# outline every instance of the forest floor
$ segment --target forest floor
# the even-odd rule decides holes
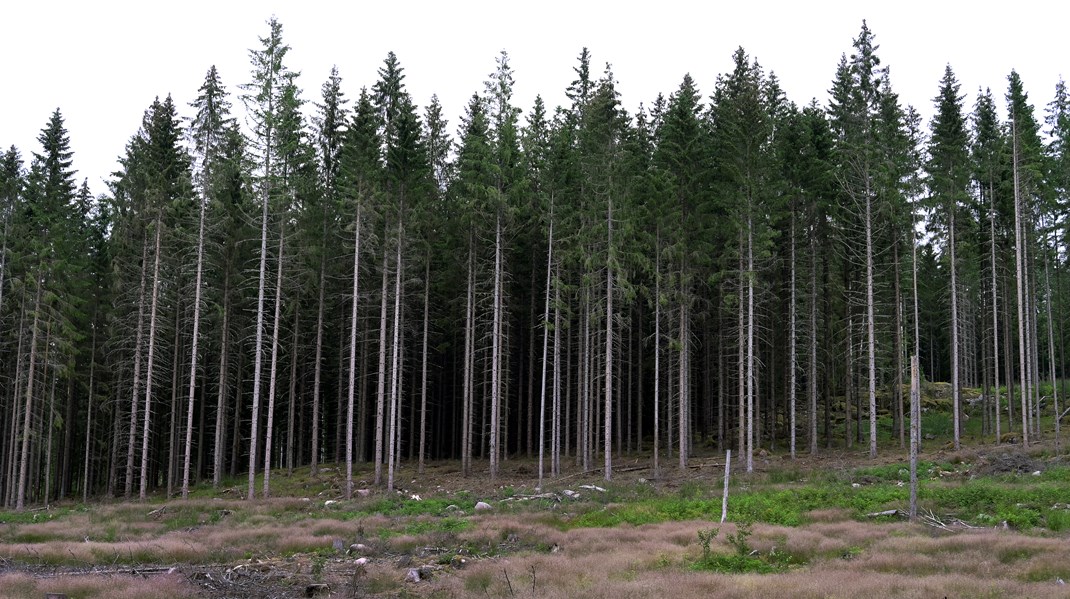
[[[331,463],[312,476],[307,468],[272,472],[272,498],[244,501],[245,479],[229,479],[219,490],[200,484],[186,501],[158,496],[144,502],[70,503],[21,513],[0,511],[0,597],[37,598],[59,592],[71,598],[176,597],[638,597],[1067,597],[1070,564],[1070,458],[1056,453],[1050,440],[1030,447],[976,443],[954,453],[929,442],[919,466],[921,519],[907,522],[908,475],[905,451],[885,449],[872,461],[862,445],[791,459],[783,454],[756,453],[753,473],[733,459],[726,524],[720,524],[724,455],[702,448],[683,471],[672,458],[663,457],[660,473],[652,471],[650,452],[614,459],[614,480],[606,483],[600,470],[583,471],[570,459],[561,474],[537,488],[537,461],[529,458],[504,460],[498,479],[490,481],[485,462],[476,462],[473,476],[462,477],[458,462],[434,462],[419,476],[413,464],[402,463],[393,494],[371,485],[372,472],[364,465],[356,471],[358,494],[345,501],[341,469]]]

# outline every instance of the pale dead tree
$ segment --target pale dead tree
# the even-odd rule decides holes
[[[263,494],[265,498],[270,496],[270,484],[272,449],[274,422],[274,411],[276,395],[279,342],[281,323],[282,288],[284,253],[284,229],[280,227],[278,250],[274,312],[273,317],[270,364],[266,433],[264,449],[264,463]]]
[[[1025,314],[1024,257],[1023,239],[1022,206],[1020,187],[1019,162],[1019,142],[1015,115],[1012,114],[1012,163],[1014,202],[1016,283],[1019,343],[1019,360],[1021,383],[1021,393],[1022,441],[1024,447],[1029,445],[1028,403],[1029,391],[1029,379],[1027,367],[1027,344]]]
[[[137,323],[135,337],[133,373],[130,415],[128,429],[127,450],[124,489],[124,498],[129,498],[132,493],[134,474],[134,463],[138,410],[140,394],[142,359],[142,352],[148,261],[148,238],[146,233],[143,237],[143,251],[141,261],[141,269],[139,291]]]
[[[393,316],[391,381],[389,415],[391,420],[389,426],[387,490],[393,492],[396,464],[396,445],[399,434],[399,427],[397,423],[399,416],[399,383],[401,366],[400,358],[401,279],[403,274],[402,251],[402,224],[399,218],[397,237],[397,244],[395,262],[395,278]]]
[[[197,375],[197,366],[202,287],[202,282],[205,228],[206,198],[202,193],[199,204],[199,216],[194,303],[193,328],[192,332],[190,373],[188,389],[188,401],[183,471],[182,498],[187,500],[189,492],[189,480],[194,406]]]
[[[149,459],[149,440],[153,381],[154,357],[159,299],[162,216],[158,213],[155,226],[155,244],[149,332],[146,366],[145,396],[143,412],[142,447],[139,498],[142,500],[146,499],[147,493]]]

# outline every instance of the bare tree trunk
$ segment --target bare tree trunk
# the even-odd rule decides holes
[[[153,379],[155,341],[156,337],[156,326],[159,298],[162,219],[158,216],[156,221],[155,244],[152,294],[150,312],[150,321],[145,386],[146,384],[143,419],[141,469],[139,493],[139,499],[145,500],[148,480],[149,454],[149,441]]]
[[[554,285],[555,296],[554,307],[554,345],[553,368],[554,375],[553,384],[552,431],[551,470],[554,477],[560,476],[561,438],[562,429],[561,414],[561,378],[560,331],[561,327],[560,310],[560,285]]]
[[[660,409],[661,353],[660,349],[661,327],[661,300],[660,285],[661,281],[660,262],[660,227],[657,233],[655,252],[655,288],[654,309],[655,313],[654,334],[654,372],[653,405],[653,430],[654,434],[653,445],[653,468],[655,476],[659,476],[660,472],[659,460],[660,450]]]
[[[553,256],[553,208],[551,203],[548,240],[545,301],[543,327],[542,369],[540,383],[540,402],[538,416],[539,421],[538,432],[538,488],[541,489],[544,475],[545,430],[547,383],[547,371],[549,366],[547,359],[550,333],[549,328],[550,297],[551,291]],[[557,373],[556,368],[558,356],[557,348],[555,340],[555,390]],[[557,334],[556,325],[556,311],[555,314],[555,339]],[[554,407],[557,407],[555,394]],[[552,428],[556,434],[556,426]],[[556,469],[552,468],[556,473]]]
[[[869,181],[867,177],[866,188],[866,251],[867,273],[867,322],[868,348],[868,385],[869,407],[869,422],[870,426],[869,437],[870,443],[869,454],[871,458],[875,458],[877,454],[877,418],[876,395],[876,359],[874,277],[872,228],[872,194],[869,188]]]
[[[737,362],[738,398],[737,423],[738,439],[738,459],[745,460],[747,453],[747,442],[748,438],[746,425],[748,381],[746,367],[747,327],[745,303],[743,297],[747,275],[745,259],[744,234],[741,230],[740,235],[739,258],[739,284],[737,335]]]
[[[1001,443],[1001,415],[999,383],[999,337],[997,277],[996,254],[996,240],[995,219],[996,213],[993,186],[990,180],[989,189],[990,258],[991,277],[993,354],[993,368],[995,415],[995,434],[997,443]]]
[[[1055,452],[1056,456],[1060,453],[1060,422],[1061,414],[1059,404],[1058,385],[1055,368],[1055,352],[1052,304],[1053,299],[1050,281],[1048,252],[1044,251],[1044,257],[1046,312],[1047,321],[1049,374],[1052,387],[1054,415]],[[1038,422],[1041,415],[1038,410]]]
[[[789,312],[789,361],[788,365],[789,375],[789,420],[790,436],[789,443],[791,459],[796,459],[796,364],[797,360],[796,355],[796,251],[795,212],[794,207],[791,212],[790,233],[790,277]]]
[[[292,476],[295,458],[295,415],[297,400],[296,388],[297,378],[297,357],[299,350],[299,323],[300,307],[295,305],[291,346],[290,350],[291,364],[289,380],[289,393],[287,427],[287,451],[286,462],[287,474]]]
[[[91,447],[93,412],[93,403],[95,391],[95,364],[97,337],[96,311],[95,309],[91,326],[93,330],[90,357],[90,365],[87,398],[86,437],[85,441],[82,498],[82,503],[87,503],[88,493],[90,485],[90,465],[92,452]]]
[[[47,437],[45,445],[46,461],[44,472],[44,490],[43,499],[46,507],[50,505],[52,492],[51,486],[52,476],[53,437],[55,414],[55,396],[57,381],[57,377],[55,372],[53,372],[49,398],[47,432]],[[45,368],[47,368],[47,356],[45,362]],[[46,346],[46,357],[48,351]]]
[[[910,484],[909,517],[912,522],[917,519],[917,468],[920,432],[920,375],[917,355],[912,355],[910,361],[911,371],[910,416]]]
[[[810,282],[810,312],[809,316],[810,326],[809,385],[809,450],[811,455],[816,455],[818,450],[817,402],[818,372],[818,362],[817,358],[818,346],[817,310],[818,303],[817,278],[818,265],[817,258],[817,247],[816,234],[811,231],[810,240],[811,263]]]
[[[263,357],[264,313],[266,278],[266,271],[269,203],[270,199],[270,132],[269,130],[265,166],[265,186],[262,199],[262,216],[256,324],[250,436],[249,443],[249,461],[247,499],[251,501],[255,496],[255,479],[258,451],[259,419]]]
[[[274,412],[276,393],[279,339],[281,325],[282,289],[282,278],[284,258],[284,245],[285,231],[280,225],[280,235],[278,249],[275,300],[272,331],[268,400],[267,416],[265,436],[263,494],[265,498],[270,497],[270,477],[272,466],[272,448],[274,424]]]
[[[951,298],[951,360],[952,382],[953,416],[953,444],[956,451],[960,449],[961,427],[959,353],[959,318],[956,257],[956,236],[955,232],[956,216],[956,206],[952,205],[950,212],[949,243],[950,248]]]
[[[680,354],[678,366],[678,387],[679,391],[678,412],[678,465],[681,470],[687,469],[689,443],[689,432],[690,424],[688,416],[690,411],[688,374],[690,350],[690,319],[687,302],[689,293],[685,288],[680,308]]]
[[[895,428],[898,435],[900,449],[906,445],[904,420],[903,389],[903,360],[904,356],[903,339],[903,312],[901,284],[900,239],[898,234],[893,242],[894,298],[895,304],[894,345],[895,357],[894,361],[895,375],[895,390],[894,394],[895,404]]]
[[[429,312],[430,268],[431,255],[428,251],[425,262],[424,285],[424,306],[422,340],[421,375],[420,406],[419,442],[418,457],[418,473],[423,474],[426,452],[427,413],[428,377],[428,364]]]
[[[169,414],[169,433],[167,447],[166,492],[165,497],[169,498],[173,496],[174,486],[176,482],[178,465],[178,451],[177,424],[180,418],[179,394],[181,375],[180,355],[182,354],[181,318],[184,308],[181,301],[176,302],[174,313],[174,344],[172,353],[171,376],[171,398]]]
[[[1022,440],[1025,447],[1029,445],[1028,405],[1029,387],[1027,363],[1027,347],[1024,287],[1024,263],[1022,210],[1020,193],[1018,141],[1016,127],[1016,122],[1012,117],[1013,175],[1015,230],[1015,248],[1017,283],[1018,327],[1019,331],[1019,359],[1021,382],[1021,395]]]
[[[401,247],[402,243],[402,226],[399,220],[395,265],[396,269],[395,278],[392,347],[391,387],[390,394],[390,408],[389,413],[390,419],[389,436],[388,475],[387,491],[393,491],[394,487],[395,465],[395,451],[398,432],[397,419],[399,415],[399,384],[401,364],[399,359],[400,351],[400,327],[401,281],[403,270]]]
[[[224,453],[226,422],[226,399],[228,391],[230,308],[230,271],[229,266],[224,273],[223,294],[223,318],[221,334],[219,368],[219,374],[217,396],[213,464],[213,488],[218,488],[221,481],[224,465]]]
[[[323,350],[323,343],[326,279],[325,275],[326,267],[326,254],[321,255],[317,309],[316,344],[314,363],[312,419],[311,428],[311,452],[310,469],[313,476],[317,475],[319,471],[321,385]]]
[[[143,337],[143,328],[148,262],[148,238],[144,235],[139,293],[137,325],[135,339],[133,376],[130,415],[124,488],[124,497],[128,499],[132,493],[134,474],[134,463],[137,423],[138,408],[140,396],[141,357]]]
[[[613,290],[613,270],[612,266],[613,254],[613,241],[612,237],[613,229],[613,210],[612,197],[608,202],[607,231],[606,298],[605,359],[604,429],[604,479],[609,482],[612,478],[612,428],[613,414],[612,410],[613,390],[613,329],[614,325]]]
[[[193,417],[196,381],[201,301],[202,292],[203,254],[205,227],[206,199],[202,197],[200,201],[196,273],[195,278],[195,286],[193,328],[191,346],[190,379],[188,389],[188,401],[183,470],[182,498],[187,500],[189,491],[189,473],[190,469]]]
[[[493,298],[493,307],[491,365],[491,406],[489,448],[490,474],[492,479],[497,478],[499,466],[499,434],[501,411],[501,385],[502,315],[501,301],[502,289],[502,233],[501,214],[496,217],[495,240],[495,256]]]
[[[375,444],[374,455],[375,484],[378,486],[382,484],[382,468],[383,462],[386,389],[387,312],[388,296],[388,251],[384,246],[383,251],[381,295],[379,354],[377,389]]]
[[[462,474],[467,477],[471,473],[472,447],[473,393],[474,357],[474,261],[473,241],[470,234],[467,271],[465,330],[462,399],[463,406],[461,454],[462,460]]]
[[[358,203],[356,217],[354,223],[354,241],[352,299],[350,315],[350,333],[349,338],[350,352],[348,368],[349,372],[346,415],[346,478],[345,495],[347,499],[351,499],[353,490],[353,421],[354,401],[356,385],[356,364],[359,290],[359,272],[361,221],[361,207]],[[322,286],[321,289],[321,305],[320,312],[322,316]],[[377,435],[377,446],[382,439]],[[317,388],[319,372],[317,365]],[[377,451],[377,469],[379,454]],[[317,334],[322,337],[322,330]],[[377,427],[382,423],[377,421]]]
[[[747,326],[746,334],[747,340],[747,371],[746,375],[747,389],[746,393],[747,413],[746,471],[749,473],[753,471],[753,460],[755,413],[755,397],[756,386],[754,369],[755,363],[754,341],[755,333],[754,308],[754,268],[753,245],[753,224],[750,212],[748,210],[747,229]]]

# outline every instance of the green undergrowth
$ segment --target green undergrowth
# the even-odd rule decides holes
[[[947,515],[981,526],[1007,525],[1019,529],[1043,528],[1056,532],[1070,530],[1070,487],[1067,483],[1068,468],[1051,468],[1037,476],[956,478],[944,481],[939,473],[956,470],[954,464],[925,462],[919,465],[919,506],[940,515]],[[729,488],[728,521],[756,522],[793,527],[808,523],[808,513],[815,510],[842,509],[861,519],[872,513],[895,509],[907,511],[910,487],[903,482],[910,474],[902,464],[857,469],[848,476],[821,477],[767,476],[771,484]],[[720,519],[721,510],[720,488],[700,492],[690,487],[675,494],[593,506],[588,510],[560,520],[559,527],[563,529],[586,527],[613,527],[624,524],[636,526],[671,521]],[[789,479],[803,482],[783,483]]]

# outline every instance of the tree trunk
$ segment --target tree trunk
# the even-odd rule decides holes
[[[295,457],[295,415],[297,400],[296,388],[297,378],[297,358],[299,350],[299,323],[300,309],[295,304],[294,313],[292,339],[290,351],[291,363],[289,382],[289,393],[287,427],[287,449],[286,462],[287,474],[292,477]]]
[[[471,233],[469,239],[467,273],[465,323],[464,343],[462,400],[463,404],[461,454],[463,476],[467,477],[471,472],[472,450],[472,424],[474,416],[473,404],[474,388],[473,381],[474,369],[474,241]]]
[[[223,317],[220,346],[219,373],[217,396],[213,464],[213,488],[218,488],[221,481],[224,467],[224,454],[226,423],[226,402],[228,391],[230,308],[230,270],[229,265],[225,270],[223,288],[223,306],[222,313]]]
[[[90,355],[90,363],[87,399],[86,434],[84,456],[84,465],[82,485],[82,500],[83,504],[87,503],[90,481],[90,467],[92,451],[91,444],[92,435],[93,405],[95,390],[95,363],[97,339],[96,310],[94,310],[92,325],[93,330]]]
[[[388,450],[388,476],[387,491],[394,491],[395,463],[395,452],[399,429],[397,422],[399,414],[399,386],[401,365],[399,357],[400,353],[400,328],[401,280],[403,271],[402,256],[402,226],[399,220],[395,264],[396,270],[395,275],[392,348],[391,382],[389,414],[390,418]]]
[[[868,346],[868,385],[869,407],[869,423],[870,427],[869,436],[870,445],[869,452],[870,458],[875,458],[877,454],[877,417],[876,394],[876,349],[875,326],[874,274],[872,228],[872,195],[869,189],[869,182],[867,178],[866,203],[866,251],[867,273],[867,324]]]
[[[951,359],[953,414],[953,445],[957,452],[960,448],[961,427],[959,353],[959,318],[956,257],[956,236],[955,231],[956,217],[956,208],[953,204],[950,209],[950,223],[949,232],[951,288]]]
[[[255,496],[255,476],[257,463],[259,419],[263,357],[264,316],[267,258],[267,243],[269,218],[270,188],[270,180],[271,134],[269,130],[267,142],[267,151],[265,155],[265,180],[262,201],[261,245],[260,251],[254,358],[254,364],[249,452],[248,484],[247,499],[251,501]]]
[[[1019,154],[1016,121],[1012,118],[1013,179],[1014,201],[1016,275],[1019,345],[1019,361],[1021,381],[1021,402],[1022,436],[1023,446],[1029,446],[1028,405],[1028,387],[1027,350],[1028,341],[1026,335],[1024,272],[1024,257],[1022,233],[1023,229],[1019,173]]]
[[[380,316],[379,362],[378,367],[375,440],[374,457],[374,483],[378,486],[382,484],[382,468],[383,462],[386,389],[387,314],[388,296],[388,251],[384,246],[383,250]]]
[[[796,251],[795,212],[794,207],[791,212],[790,233],[790,282],[789,305],[789,358],[788,362],[789,378],[789,441],[790,455],[792,459],[796,459]]]
[[[604,432],[604,477],[606,481],[612,480],[612,428],[613,414],[612,410],[613,390],[613,335],[614,321],[613,294],[613,241],[612,237],[613,229],[613,210],[612,197],[608,202],[607,229],[606,302],[605,353]]]
[[[153,379],[155,341],[156,337],[156,326],[159,298],[162,219],[158,216],[156,222],[152,296],[151,300],[147,363],[146,367],[145,396],[143,415],[141,474],[139,492],[139,499],[145,500],[148,480],[149,454],[149,441]]]
[[[182,498],[187,500],[189,491],[189,476],[191,457],[191,448],[196,381],[202,286],[203,260],[203,249],[204,243],[206,202],[203,196],[200,201],[196,273],[195,278],[195,289],[193,327],[191,347],[190,379],[188,389],[188,402],[183,471]]]
[[[281,310],[283,302],[282,293],[282,279],[284,259],[284,243],[285,233],[284,228],[280,225],[280,234],[278,247],[275,301],[272,330],[268,401],[265,436],[264,461],[263,494],[265,499],[270,496],[270,477],[272,466],[272,447],[274,427],[274,412],[278,374],[278,362],[279,340],[281,324]]]
[[[321,257],[317,309],[316,340],[315,356],[314,360],[312,420],[311,427],[311,446],[310,467],[311,475],[316,476],[319,471],[320,433],[321,381],[322,369],[325,299],[326,275],[326,251]],[[347,480],[347,490],[349,485]]]
[[[418,455],[418,473],[423,475],[426,453],[427,411],[428,379],[428,366],[429,312],[430,282],[430,266],[431,256],[429,251],[425,258],[423,327],[422,336],[421,377],[420,404],[419,444]]]
[[[140,279],[137,323],[135,339],[133,374],[130,415],[124,487],[124,498],[128,499],[131,495],[134,476],[134,462],[140,385],[141,381],[141,357],[143,337],[143,328],[148,262],[148,237],[143,236],[143,252],[141,262],[141,274]]]
[[[502,308],[501,303],[502,297],[502,231],[501,214],[496,217],[495,238],[495,260],[493,280],[493,300],[491,366],[491,405],[489,446],[490,475],[493,480],[497,477],[499,468],[499,434],[501,410],[501,390]]]
[[[353,428],[353,418],[356,383],[356,368],[359,286],[359,273],[361,222],[361,207],[358,203],[356,217],[354,223],[354,247],[352,281],[352,294],[350,316],[350,330],[349,341],[350,351],[348,369],[348,386],[346,410],[346,480],[345,493],[346,499],[351,499],[353,490],[353,445],[354,441]],[[319,370],[317,364],[317,388],[318,384]],[[322,314],[322,289],[320,314]],[[377,435],[377,444],[382,440]],[[377,469],[379,455],[377,452]],[[381,424],[377,420],[377,427]]]
[[[753,224],[751,216],[748,211],[747,228],[747,318],[746,322],[747,362],[746,383],[747,381],[746,400],[747,417],[746,426],[747,431],[746,454],[746,471],[749,473],[753,471],[753,459],[755,415],[755,360],[754,343],[755,331],[754,308],[754,274],[753,237]]]
[[[29,461],[29,446],[31,434],[34,383],[35,379],[36,355],[38,342],[43,278],[39,268],[36,277],[36,288],[33,312],[34,316],[31,328],[31,339],[29,351],[29,359],[23,416],[22,438],[20,455],[18,484],[15,509],[21,512],[25,506],[25,502]]]
[[[661,276],[660,267],[660,227],[657,232],[655,251],[655,261],[654,336],[653,411],[653,468],[655,476],[659,476],[660,434],[660,394],[661,366],[660,361],[661,353],[660,348],[661,326],[661,295],[660,290]]]
[[[553,213],[551,204],[548,240],[544,317],[542,323],[543,334],[542,365],[540,384],[540,401],[538,415],[539,422],[538,431],[538,490],[542,488],[544,469],[545,434],[547,382],[547,372],[549,365],[547,360],[550,332],[549,316],[553,258]],[[555,341],[555,371],[554,375],[556,382],[557,372],[556,368],[558,357],[557,346]],[[557,335],[555,312],[555,339]],[[557,407],[555,394],[554,409]],[[553,430],[556,434],[556,425]]]

